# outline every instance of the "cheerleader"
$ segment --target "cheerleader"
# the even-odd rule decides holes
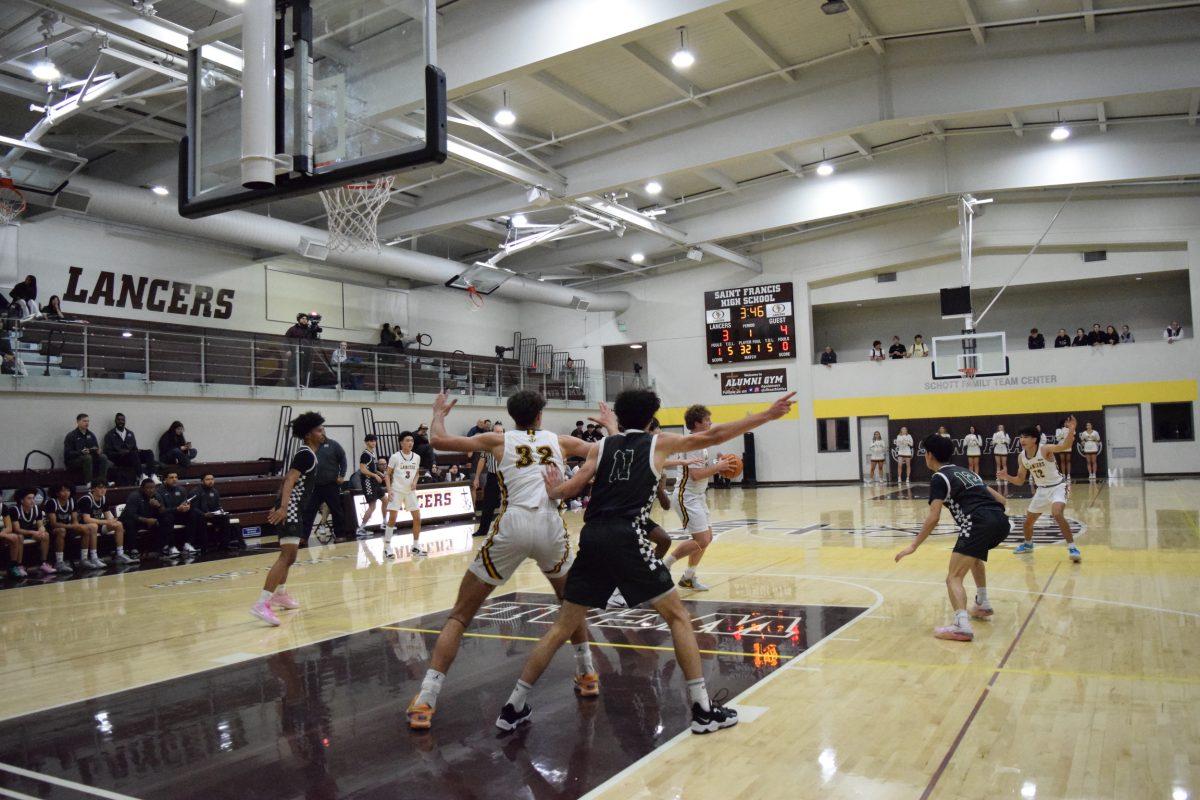
[[[1000,482],[999,476],[1003,474],[1007,474],[1007,459],[1011,442],[1011,437],[1005,431],[1003,425],[998,425],[997,429],[991,438],[997,478],[997,482]]]
[[[1058,469],[1063,478],[1069,483],[1071,479],[1070,463],[1071,459],[1071,452],[1068,450],[1064,452],[1057,452],[1056,457]],[[1064,419],[1060,421],[1055,433],[1055,444],[1061,445],[1065,440],[1068,433]]]
[[[1100,449],[1101,436],[1093,427],[1092,423],[1087,422],[1084,431],[1079,434],[1089,473],[1089,481],[1097,481],[1097,460]]]
[[[982,453],[983,439],[976,431],[975,426],[970,426],[968,435],[964,438],[964,443],[968,460],[968,469],[977,475],[980,475],[980,461]]]
[[[911,464],[913,452],[913,438],[908,432],[906,427],[902,426],[894,442],[896,450],[898,466],[898,483],[907,484],[911,482]]]
[[[885,483],[885,471],[887,448],[886,442],[883,439],[880,431],[875,431],[872,442],[869,447],[870,459],[870,476],[868,483],[876,482],[876,472],[878,476],[877,482],[881,484]]]

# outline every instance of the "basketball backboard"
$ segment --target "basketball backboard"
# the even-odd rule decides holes
[[[515,271],[483,262],[477,262],[462,273],[447,281],[444,286],[466,290],[472,290],[482,295],[489,295],[495,291],[504,283],[516,275]]]
[[[436,67],[436,0],[339,0],[335,3],[306,0],[246,0],[243,14],[194,33],[189,41],[188,131],[180,150],[180,214],[191,218],[305,194],[445,160],[446,154],[446,102],[444,74]]]
[[[948,336],[937,336],[932,339],[931,358],[932,378],[937,379],[958,379],[1009,375],[1005,333],[1001,332],[988,332]]]
[[[87,164],[87,159],[71,153],[5,136],[0,136],[0,176],[9,177],[21,192],[52,196],[58,194],[67,184],[70,178]]]

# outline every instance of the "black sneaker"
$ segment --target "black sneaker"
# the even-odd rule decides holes
[[[737,711],[723,706],[714,702],[710,702],[710,708],[707,712],[697,703],[693,703],[692,710],[691,732],[695,734],[705,734],[736,725],[738,721]]]
[[[510,731],[514,730],[522,724],[528,721],[531,714],[531,707],[526,703],[523,709],[520,711],[515,710],[511,703],[506,703],[495,723],[500,730]]]

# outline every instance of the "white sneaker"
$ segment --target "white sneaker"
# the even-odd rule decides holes
[[[137,563],[137,560],[125,553],[114,555],[112,560],[116,564],[123,565]],[[95,561],[97,567],[104,567],[104,564],[98,557]]]
[[[175,557],[180,555],[179,549],[172,545],[167,550],[167,555],[171,557]]]
[[[620,609],[628,608],[628,604],[621,593],[619,589],[614,591],[612,595],[607,602],[606,606],[607,608]]]
[[[396,559],[396,555],[393,549],[389,546],[385,546],[383,550],[383,555],[385,559],[392,560]]]
[[[422,547],[418,544],[414,543],[411,548],[411,553],[414,558],[419,557],[428,557],[428,550]]]
[[[185,543],[182,550],[184,554],[192,555],[199,551],[189,543]]]
[[[80,563],[89,568],[96,569],[106,569],[108,565],[98,557],[82,559]],[[114,559],[121,563],[120,559],[125,557],[123,554],[122,556],[118,556]]]

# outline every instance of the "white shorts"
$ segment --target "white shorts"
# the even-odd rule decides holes
[[[709,517],[705,495],[677,491],[672,494],[672,506],[681,519],[686,532],[692,534],[705,532],[710,529]]]
[[[419,511],[419,507],[417,495],[414,490],[403,491],[393,488],[387,508],[388,511],[397,511],[406,510],[410,512],[414,511]]]
[[[1044,513],[1051,510],[1052,505],[1056,503],[1066,504],[1068,500],[1068,484],[1064,481],[1054,486],[1048,487],[1037,487],[1028,509],[1028,513]]]
[[[482,581],[493,586],[501,586],[528,559],[534,560],[543,573],[550,579],[565,576],[573,561],[565,523],[559,512],[552,509],[537,509],[515,506],[510,506],[496,517],[485,541],[468,570]]]
[[[1008,456],[1008,451],[1007,447],[1002,445],[994,446],[993,453],[996,456]]]
[[[1089,443],[1084,445],[1084,453],[1093,455],[1097,454],[1099,450],[1098,446],[1094,443]]]

